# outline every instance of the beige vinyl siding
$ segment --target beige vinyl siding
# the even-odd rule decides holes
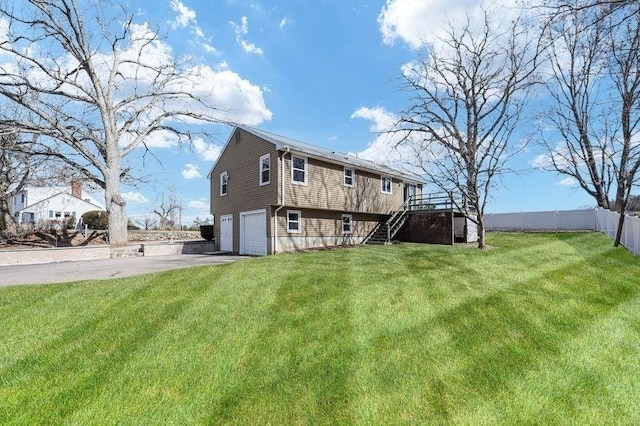
[[[364,239],[385,216],[357,213],[352,213],[352,234],[342,234],[342,212],[301,209],[300,233],[288,233],[286,227],[286,210],[281,210],[278,214],[278,252],[296,251],[296,250],[360,244]]]
[[[353,187],[344,186],[344,166],[327,162],[312,158],[307,158],[307,185],[293,184],[291,177],[291,153],[285,153],[285,205],[316,209],[337,210],[344,212],[356,212],[382,214],[387,214],[399,208],[403,202],[403,185],[401,181],[395,178],[392,179],[392,194],[381,193],[381,175],[362,171],[354,168],[355,174]],[[292,155],[304,157],[304,155]]]
[[[300,228],[300,233],[287,233],[287,226],[286,215],[287,209],[283,209],[278,212],[278,236],[286,236],[287,234],[298,237],[342,236],[342,215],[346,212],[321,210],[299,209],[301,213]],[[380,221],[384,221],[389,216],[358,213],[350,213],[352,216],[352,229],[351,236],[364,238]]]
[[[214,233],[217,239],[220,235],[219,223],[220,215],[233,214],[233,229],[234,251],[239,251],[240,231],[240,212],[267,209],[267,241],[269,241],[272,230],[271,222],[272,214],[271,206],[278,204],[279,175],[278,177],[279,159],[275,145],[241,129],[237,129],[230,138],[212,172],[210,179],[211,212],[215,217]],[[271,169],[270,184],[260,186],[260,157],[270,153]],[[220,197],[220,172],[228,172],[227,195]]]

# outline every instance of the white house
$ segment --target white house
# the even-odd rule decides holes
[[[105,211],[104,205],[98,201],[99,194],[83,191],[82,181],[73,181],[71,185],[64,187],[59,186],[47,187],[27,187],[13,196],[10,206],[11,213],[18,223],[25,224],[48,220],[61,220],[71,217],[79,218],[87,212],[96,210]]]

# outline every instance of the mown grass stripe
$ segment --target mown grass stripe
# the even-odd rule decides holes
[[[637,423],[638,419],[640,315],[640,261],[599,234],[489,234],[490,250],[409,244],[284,255],[213,267],[205,267],[103,282],[0,289],[0,343],[0,423],[174,423],[371,424],[432,422],[481,423]]]

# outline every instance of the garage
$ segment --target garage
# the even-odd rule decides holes
[[[253,255],[267,255],[267,231],[266,209],[257,210],[240,213],[240,254]]]

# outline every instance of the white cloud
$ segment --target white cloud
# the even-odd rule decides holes
[[[241,39],[240,43],[242,47],[245,52],[259,55],[263,55],[265,53],[262,49],[258,47],[254,44]]]
[[[122,193],[122,197],[129,203],[147,203],[149,200],[142,194],[138,192],[125,192],[127,193]]]
[[[577,186],[577,180],[572,177],[565,177],[565,178],[557,182],[556,181],[556,185],[571,187],[573,187]]]
[[[401,132],[395,133],[385,133],[392,129],[398,118],[392,113],[381,107],[367,108],[369,107],[361,107],[352,114],[350,118],[361,118],[371,122],[370,129],[372,133],[376,135],[375,139],[369,143],[366,149],[358,153],[359,157],[398,168],[403,168],[407,163],[410,158],[410,151],[407,145],[399,145],[399,142],[406,137],[406,133]]]
[[[381,107],[367,108],[369,107],[361,107],[352,114],[351,118],[363,118],[372,122],[371,131],[374,132],[383,132],[391,129],[398,119],[398,117]]]
[[[210,207],[209,203],[204,199],[200,199],[196,200],[192,200],[188,202],[187,206],[192,209],[196,210],[209,211]]]
[[[193,77],[182,82],[183,89],[203,99],[204,103],[218,109],[214,111],[197,104],[192,105],[192,111],[199,111],[211,114],[220,120],[250,125],[256,125],[271,119],[272,113],[266,106],[261,88],[244,79],[233,71],[229,70],[216,71],[208,66],[199,66],[192,69]]]
[[[170,6],[173,11],[178,13],[175,20],[170,22],[173,29],[180,27],[186,27],[190,24],[196,22],[196,14],[194,10],[187,7],[181,1],[177,0],[170,0]]]
[[[553,167],[552,157],[550,154],[546,153],[544,154],[539,154],[534,157],[530,162],[530,163],[533,168],[540,169],[547,169]]]
[[[163,89],[153,85],[159,80],[153,69],[162,69],[166,72],[170,71],[175,58],[172,47],[157,36],[147,23],[131,25],[131,38],[123,41],[119,49],[119,56],[122,61],[118,69],[119,81],[114,101],[119,102],[134,93],[142,95],[146,93],[161,94],[162,89],[174,93],[167,96],[163,104],[152,104],[158,98],[154,96],[140,97],[136,104],[124,104],[118,115],[127,116],[126,110],[134,107],[147,113],[139,116],[129,134],[124,133],[121,140],[122,147],[132,141],[135,134],[139,134],[151,120],[168,111],[187,111],[205,116],[212,120],[256,125],[271,119],[272,113],[266,106],[262,88],[250,82],[228,68],[224,61],[217,70],[207,65],[196,65],[180,72],[180,77],[171,85]],[[84,73],[77,73],[75,85],[86,87],[84,93],[74,86],[64,85],[60,87],[43,73],[32,67],[28,78],[43,88],[54,88],[67,92],[72,96],[80,96],[92,92],[91,85]],[[108,51],[95,54],[92,58],[93,64],[104,87],[107,87],[114,55]],[[144,139],[147,147],[175,147],[179,142],[176,136],[168,132],[157,132]],[[30,49],[33,55],[46,61],[51,54],[49,45],[32,43],[27,46],[16,46],[17,50]],[[61,66],[61,75],[78,69],[78,62],[69,55],[63,55],[56,59]],[[0,58],[0,65],[5,71],[18,73],[16,58],[4,53]],[[0,38],[5,40],[8,29],[6,20],[0,19]],[[179,121],[189,124],[202,124],[194,119],[173,117],[171,125]],[[208,149],[206,154],[209,159],[217,156],[214,149]],[[76,106],[72,103],[68,103],[70,111]]]
[[[242,16],[240,25],[230,20],[229,23],[233,29],[236,35],[236,40],[245,52],[259,55],[263,55],[264,51],[259,47],[254,44],[247,41],[244,36],[248,35],[249,29],[248,23],[248,19],[246,16]]]
[[[182,174],[183,178],[188,180],[201,178],[202,176],[197,165],[191,164],[185,164],[185,168],[182,170]]]
[[[206,143],[203,139],[199,138],[195,138],[192,144],[194,151],[199,155],[202,160],[207,161],[215,162],[219,156],[221,152],[222,148],[218,145],[209,143]]]
[[[185,4],[178,0],[170,0],[170,6],[173,11],[177,13],[177,15],[174,20],[168,22],[172,29],[184,28],[189,27],[191,31],[196,37],[196,41],[199,46],[203,48],[207,53],[216,54],[218,53],[217,49],[211,44],[211,38],[206,36],[201,27],[197,24],[196,13],[193,9],[189,8]]]
[[[387,0],[378,17],[378,21],[384,44],[393,45],[396,40],[401,40],[413,49],[418,49],[427,45],[437,44],[439,39],[445,36],[448,24],[459,25],[465,23],[468,17],[473,25],[482,25],[483,10],[487,10],[490,15],[499,15],[501,22],[509,23],[521,13],[522,9],[518,4],[518,0],[415,0]]]
[[[288,19],[286,17],[282,19],[279,24],[279,29],[282,30],[283,30],[285,26],[289,23]]]
[[[351,118],[362,118],[371,122],[370,131],[375,135],[375,139],[369,143],[366,149],[356,154],[360,157],[419,175],[423,174],[422,166],[427,162],[442,156],[441,149],[435,145],[425,145],[424,141],[417,132],[410,134],[406,131],[396,130],[391,132],[399,118],[394,114],[381,107],[370,108],[366,107],[361,107],[352,114]]]

